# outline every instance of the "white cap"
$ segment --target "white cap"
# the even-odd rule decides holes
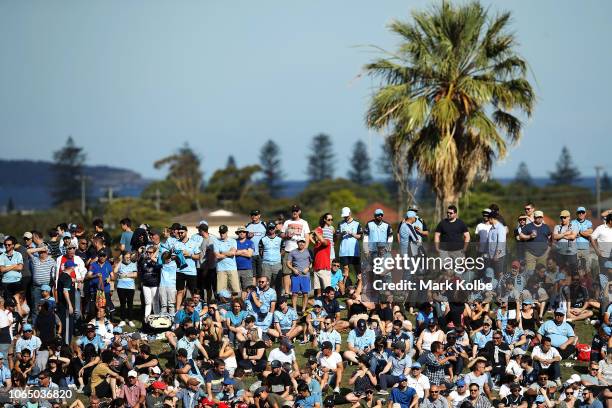
[[[566,383],[568,384],[579,383],[581,382],[581,377],[577,374],[572,374],[569,379],[568,379]]]
[[[161,370],[159,366],[155,366],[153,367],[152,367],[151,371],[155,374],[161,374]]]
[[[351,213],[351,211],[349,207],[343,207],[341,211],[341,217],[346,217],[350,215]]]
[[[136,378],[138,377],[138,373],[134,370],[130,370],[132,371],[129,371],[127,376],[128,378],[131,377],[136,377]]]

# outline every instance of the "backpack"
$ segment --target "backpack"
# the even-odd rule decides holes
[[[587,344],[583,344],[579,343],[576,346],[577,356],[577,360],[579,361],[588,362],[590,361],[591,353],[591,346]]]

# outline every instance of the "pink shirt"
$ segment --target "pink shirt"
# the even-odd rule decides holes
[[[146,390],[143,384],[138,380],[137,380],[135,384],[132,386],[125,384],[121,387],[120,394],[119,396],[123,398],[127,401],[127,405],[130,407],[134,407],[139,401],[141,397],[146,397]]]

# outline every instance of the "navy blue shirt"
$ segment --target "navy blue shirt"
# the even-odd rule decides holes
[[[237,254],[236,259],[237,270],[252,270],[252,260],[250,257],[238,256]],[[249,239],[245,239],[242,243],[240,240],[237,240],[237,249],[240,250],[251,249],[254,256],[255,252],[255,247],[253,242]]]
[[[549,237],[551,236],[551,231],[547,224],[543,223],[539,226],[538,226],[533,223],[530,223],[521,229],[524,235],[529,235],[536,231],[537,235],[536,237],[526,241],[526,249],[532,254],[536,256],[540,256],[544,254],[548,248]]]

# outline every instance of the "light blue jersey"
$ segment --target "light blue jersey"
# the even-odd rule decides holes
[[[201,252],[199,244],[192,240],[188,240],[185,242],[178,241],[174,243],[174,248],[182,251],[186,251],[190,254],[200,254]],[[190,257],[185,256],[185,262],[188,266],[178,271],[186,275],[192,276],[196,276],[197,272],[195,260]]]
[[[337,233],[340,241],[339,248],[339,257],[360,257],[359,241],[349,234],[362,234],[362,229],[358,221],[354,219],[349,222],[343,221],[339,224]]]
[[[237,250],[237,243],[235,239],[231,238],[228,238],[224,240],[218,239],[214,241],[213,246],[215,253],[221,253],[230,251],[232,248]],[[227,258],[217,260],[217,271],[233,271],[237,270],[237,267],[235,257],[225,257]]]

